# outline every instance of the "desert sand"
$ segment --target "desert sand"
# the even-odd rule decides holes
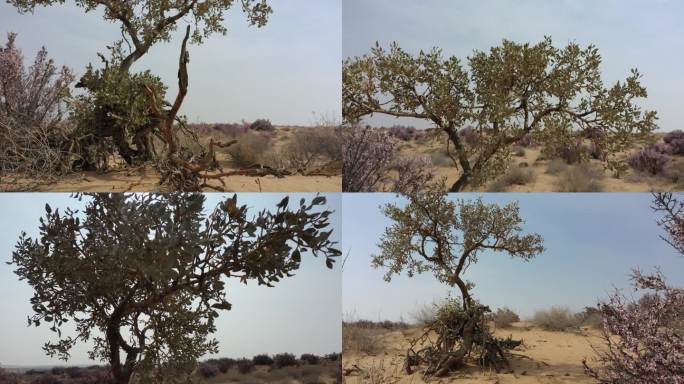
[[[525,322],[517,322],[510,328],[496,330],[495,334],[500,337],[506,337],[510,335],[515,339],[523,339],[523,345],[513,350],[509,360],[513,373],[497,373],[493,371],[484,370],[473,365],[449,377],[429,380],[430,383],[493,383],[504,384],[508,383],[525,384],[588,383],[597,382],[583,373],[582,360],[587,359],[590,363],[595,356],[593,347],[600,346],[599,332],[595,330],[586,328],[571,332],[556,332],[546,331],[536,328]],[[353,351],[344,351],[343,359],[344,382],[349,384],[364,383],[380,383],[415,384],[426,383],[420,370],[408,376],[403,368],[404,358],[410,339],[420,334],[418,327],[405,330],[374,330],[373,340],[377,348],[377,353],[371,355]]]
[[[0,191],[81,192],[149,192],[153,191],[170,192],[171,188],[165,185],[159,185],[160,176],[152,164],[131,167],[126,165],[116,154],[108,159],[108,170],[74,172],[61,176],[56,176],[49,180],[38,180],[12,176],[0,177]],[[215,191],[219,189],[228,192],[335,192],[341,191],[342,180],[340,163],[324,161],[320,164],[312,164],[311,175],[291,170],[290,175],[279,177],[270,175],[259,177],[237,175],[224,177],[223,184],[218,180],[208,180],[208,184],[216,188],[206,187],[203,191]],[[307,127],[276,127],[272,134],[270,151],[282,150],[294,137],[296,131],[311,129]],[[234,163],[227,149],[219,148],[216,152],[216,158],[224,173],[240,170]],[[200,137],[200,141],[206,145],[212,140],[225,142],[236,137],[227,137],[217,132]],[[208,174],[219,172],[215,171]]]
[[[633,192],[668,191],[681,190],[682,186],[668,177],[639,174],[630,168],[619,178],[613,177],[612,172],[606,169],[603,162],[591,158],[587,164],[587,168],[591,170],[592,177],[600,186],[600,191],[607,192]],[[565,175],[562,171],[552,173],[548,171],[549,165],[555,160],[543,158],[540,147],[532,146],[523,148],[524,154],[520,156],[512,156],[513,163],[510,168],[520,167],[532,170],[533,174],[533,179],[523,185],[509,185],[504,192],[555,192],[562,191],[559,183]],[[447,187],[452,185],[459,175],[458,169],[454,167],[453,163],[446,153],[446,139],[443,135],[431,133],[420,139],[408,141],[402,141],[395,138],[400,155],[426,155],[432,158],[438,179],[445,178]],[[684,160],[680,157],[672,157],[669,167],[674,173],[684,169]],[[502,192],[499,190],[492,190],[493,181],[489,183],[472,189],[474,191],[481,191]],[[633,151],[628,151],[619,155],[625,158]],[[577,165],[568,165],[567,168],[577,167]],[[638,149],[641,145],[636,145],[634,150]]]

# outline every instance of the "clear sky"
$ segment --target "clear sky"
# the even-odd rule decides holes
[[[546,35],[551,36],[558,47],[572,41],[584,46],[594,43],[603,57],[602,65],[604,81],[610,84],[629,75],[630,68],[637,67],[643,75],[643,82],[650,94],[644,106],[658,111],[660,129],[666,131],[683,128],[681,122],[684,118],[681,101],[684,96],[684,76],[680,73],[684,57],[684,2],[675,0],[521,0],[517,1],[503,0],[422,0],[343,0],[343,57],[364,55],[377,42],[386,47],[394,40],[408,51],[414,53],[437,46],[443,48],[445,55],[455,55],[463,60],[475,50],[486,50],[506,39],[522,42],[538,42]],[[392,124],[394,118],[375,118],[368,121],[376,124]]]
[[[268,24],[264,28],[249,27],[238,0],[229,12],[224,23],[229,29],[227,36],[215,34],[200,46],[190,45],[189,84],[188,94],[181,110],[191,121],[219,122],[252,121],[258,118],[269,118],[273,123],[307,125],[316,122],[312,112],[329,116],[339,116],[341,99],[341,0],[272,0],[273,13]],[[34,14],[20,15],[15,8],[3,1],[0,5],[0,42],[4,45],[8,31],[19,33],[17,44],[23,48],[27,60],[31,61],[39,48],[45,45],[57,64],[65,64],[81,75],[88,63],[102,64],[96,54],[106,51],[106,46],[121,38],[118,24],[104,22],[101,9],[87,14],[70,0],[63,6],[39,7]],[[152,69],[169,87],[169,98],[176,96],[178,55],[185,26],[177,30],[171,43],[156,45],[134,66],[133,70]]]
[[[274,289],[254,284],[245,285],[232,280],[227,283],[228,299],[233,305],[232,311],[222,312],[217,322],[216,337],[219,341],[220,353],[216,356],[233,357],[251,357],[256,354],[289,352],[297,354],[308,353],[322,354],[341,351],[341,275],[338,262],[333,270],[325,268],[324,258],[303,257],[302,266],[296,276],[282,281]],[[80,203],[64,194],[32,193],[17,194],[3,193],[0,197],[2,216],[0,220],[0,291],[2,295],[0,308],[0,365],[39,365],[64,364],[58,360],[51,360],[41,349],[45,341],[55,336],[47,327],[27,327],[26,317],[32,313],[29,300],[32,295],[31,287],[12,273],[13,267],[4,263],[9,259],[22,229],[30,235],[37,235],[38,220],[44,213],[44,206],[47,202],[53,207],[78,207]],[[256,210],[274,207],[285,195],[274,193],[240,193],[237,201]],[[81,344],[75,349],[69,364],[91,364],[87,358],[88,345]],[[325,194],[328,199],[328,209],[340,210],[340,194]],[[210,192],[204,206],[213,208],[223,195]],[[300,197],[313,198],[316,194],[289,194],[297,203]],[[332,216],[333,228],[339,229],[339,212]],[[339,241],[339,230],[331,235],[334,240]]]
[[[684,258],[658,237],[663,233],[655,222],[657,217],[650,208],[652,196],[646,193],[609,193],[587,194],[537,193],[470,194],[461,193],[458,198],[471,199],[482,195],[485,202],[505,204],[513,200],[519,200],[521,215],[526,222],[523,227],[526,231],[539,233],[544,239],[546,251],[528,263],[502,254],[483,253],[478,263],[471,266],[464,277],[475,283],[474,297],[494,309],[507,305],[524,317],[532,315],[537,310],[560,305],[576,310],[596,304],[599,299],[606,299],[616,286],[630,295],[629,274],[632,268],[638,267],[647,272],[659,266],[671,284],[684,286]],[[429,273],[410,278],[404,274],[388,283],[383,280],[384,270],[370,267],[371,255],[378,252],[377,244],[383,231],[390,223],[380,211],[379,206],[392,201],[406,201],[391,194],[344,194],[342,201],[343,208],[342,247],[344,253],[349,255],[343,273],[343,316],[348,319],[395,320],[403,319],[409,321],[417,309],[446,297],[450,291]]]

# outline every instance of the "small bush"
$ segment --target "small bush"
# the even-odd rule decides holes
[[[344,323],[342,329],[342,343],[344,351],[349,351],[362,352],[368,354],[375,354],[377,346],[374,340],[372,329],[363,328],[359,326]]]
[[[478,145],[480,141],[481,137],[480,133],[476,129],[472,127],[465,127],[458,132],[459,137],[470,147],[474,147]]]
[[[213,359],[209,361],[216,365],[221,373],[225,373],[236,364],[236,360],[229,358],[222,358],[218,359]]]
[[[603,190],[603,185],[599,179],[599,175],[594,173],[587,165],[581,165],[569,167],[559,175],[557,183],[558,192],[599,192]]]
[[[669,161],[668,157],[658,152],[651,148],[647,148],[634,153],[629,157],[628,162],[631,167],[637,171],[653,175],[660,175],[664,173],[665,167]]]
[[[211,378],[219,375],[220,371],[219,367],[215,364],[211,362],[202,362],[204,363],[200,363],[198,370],[199,374],[204,378]]]
[[[250,129],[254,131],[269,131],[269,132],[274,130],[274,127],[270,121],[271,120],[265,119],[258,119],[250,125]]]
[[[239,373],[245,374],[249,373],[253,371],[255,367],[255,365],[251,359],[247,359],[243,358],[244,359],[238,359],[236,362],[237,369]]]
[[[436,173],[430,157],[424,155],[422,156],[400,156],[394,159],[388,169],[396,172],[396,177],[392,178],[392,182],[391,191],[396,192],[408,193],[424,191],[435,177]]]
[[[375,192],[386,178],[387,167],[393,162],[395,148],[391,138],[385,133],[370,127],[362,128],[352,126],[343,129],[343,168],[342,189],[346,192]]]
[[[58,378],[50,375],[44,375],[46,376],[41,376],[31,381],[31,384],[63,384],[64,382]]]
[[[0,383],[3,384],[19,384],[19,378],[17,374],[13,373],[7,371],[2,368],[0,368]]]
[[[511,326],[515,322],[519,322],[520,320],[519,316],[512,310],[509,308],[505,307],[503,308],[499,308],[492,316],[494,322],[497,328],[506,328]]]
[[[439,151],[440,152],[433,152],[429,154],[431,161],[434,166],[441,167],[449,167],[454,166],[454,160],[447,154],[443,152]]]
[[[664,142],[668,145],[669,153],[676,155],[684,155],[684,132],[680,130],[676,130],[670,132],[666,134],[664,138]]]
[[[324,361],[325,360],[328,361],[333,362],[341,360],[341,353],[330,353],[323,356]]]
[[[595,307],[585,307],[585,309],[577,314],[576,316],[582,326],[590,327],[595,328],[601,328],[603,321],[603,317],[599,308]]]
[[[535,181],[535,175],[532,169],[524,167],[515,167],[510,169],[507,173],[501,176],[491,184],[488,189],[489,192],[502,192],[507,190],[511,185],[525,185]]]
[[[581,162],[583,158],[587,151],[587,148],[583,146],[579,140],[577,140],[573,143],[570,143],[560,148],[557,155],[568,164],[575,164]]]
[[[546,174],[555,175],[556,175],[567,170],[568,169],[568,165],[563,161],[559,159],[554,159],[549,162],[549,163],[545,172]]]
[[[530,134],[526,134],[526,135],[516,142],[516,145],[525,148],[529,147],[534,143]]]
[[[553,307],[550,309],[537,311],[532,318],[532,323],[546,330],[555,331],[563,331],[571,329],[578,328],[580,324],[580,322],[576,316],[567,308],[563,307]]]
[[[591,143],[587,149],[586,150],[591,158],[594,159],[604,161],[607,159],[607,154],[604,149],[595,143]]]
[[[269,366],[273,364],[274,361],[269,355],[265,354],[261,354],[253,357],[252,361],[253,361],[255,365],[265,365]]]
[[[295,132],[291,140],[284,147],[282,156],[290,168],[305,170],[315,164],[317,160],[326,161],[340,161],[342,157],[342,136],[340,128],[330,127],[318,127],[312,128],[299,129]]]
[[[320,359],[317,355],[311,354],[303,354],[300,356],[300,360],[307,363],[312,365],[316,365],[320,363]]]
[[[280,354],[276,354],[273,358],[273,368],[281,368],[289,366],[294,366],[298,365],[296,357],[290,353],[284,353]]]
[[[405,141],[411,141],[419,139],[424,136],[424,131],[419,130],[412,126],[395,125],[389,128],[389,134],[394,137],[400,140]]]
[[[240,167],[248,167],[260,163],[262,154],[271,146],[270,137],[263,134],[250,132],[250,133],[243,135],[236,144],[230,146],[228,150],[235,164]]]

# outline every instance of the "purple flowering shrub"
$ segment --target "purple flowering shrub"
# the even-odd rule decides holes
[[[372,128],[348,127],[343,130],[343,151],[342,155],[343,165],[343,192],[375,192],[386,177],[386,169],[391,163],[393,159],[395,148],[389,135],[381,131]]]
[[[416,129],[415,127],[411,126],[395,125],[389,128],[389,134],[394,137],[400,140],[405,141],[410,141],[419,139],[424,136],[424,131]]]
[[[392,181],[392,185],[391,190],[395,192],[408,193],[415,193],[426,190],[427,185],[435,178],[435,169],[429,156],[424,155],[422,156],[401,156],[395,159],[389,169],[396,171],[396,177]]]
[[[646,292],[645,299],[637,300],[627,297],[619,291],[614,293],[608,301],[600,304],[599,309],[603,318],[603,337],[608,349],[599,353],[598,362],[600,367],[592,367],[584,360],[585,372],[603,384],[638,384],[643,383],[664,384],[684,382],[684,306],[684,289],[667,286],[664,278],[660,272],[648,275],[643,274],[639,271],[634,271],[632,277],[635,290]]]
[[[632,154],[628,159],[628,164],[634,169],[640,172],[647,173],[653,175],[659,175],[663,173],[669,160],[667,156],[660,153],[651,148],[646,148]]]
[[[23,173],[31,175],[48,176],[69,169],[68,156],[63,147],[68,146],[68,136],[73,128],[65,118],[66,103],[71,94],[69,88],[74,79],[74,75],[67,67],[57,68],[45,48],[41,48],[31,66],[25,66],[23,53],[15,44],[17,34],[9,33],[5,47],[0,46],[0,171]]]
[[[684,155],[684,131],[679,130],[675,130],[667,133],[664,138],[664,143],[667,144],[669,150],[671,154],[678,155]]]

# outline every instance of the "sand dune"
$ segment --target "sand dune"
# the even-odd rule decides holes
[[[500,329],[495,332],[497,336],[504,337],[511,335],[516,339],[522,339],[524,344],[512,351],[510,359],[512,373],[498,373],[481,369],[473,365],[447,378],[433,379],[430,383],[489,383],[544,384],[567,383],[596,383],[583,373],[582,359],[592,360],[596,355],[592,347],[600,344],[597,331],[585,328],[576,332],[551,332],[532,327],[528,323],[521,322],[508,329]],[[420,333],[419,329],[414,328],[407,330],[385,331],[379,329],[373,339],[378,348],[378,353],[371,355],[355,352],[345,352],[343,356],[343,368],[347,373],[344,382],[352,384],[357,383],[384,383],[413,384],[426,383],[420,371],[408,376],[403,369],[404,358],[410,339]]]

